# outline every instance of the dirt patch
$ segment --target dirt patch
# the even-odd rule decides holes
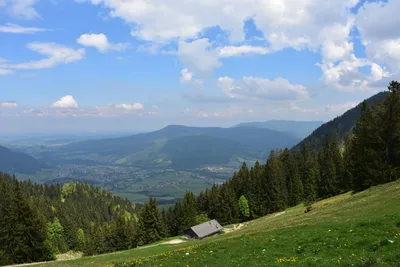
[[[185,242],[187,242],[181,239],[172,239],[174,240],[170,240],[162,243],[163,244],[177,244]]]
[[[274,215],[274,217],[276,217],[282,215],[286,213],[286,211],[282,211],[284,212],[280,212]]]
[[[233,227],[229,228],[224,228],[224,232],[227,233],[238,230],[247,225],[245,224],[239,223],[241,224],[234,225]]]
[[[62,254],[57,255],[56,258],[57,256],[57,261],[60,261],[69,260],[81,258],[83,257],[83,253],[81,252],[77,252],[69,251],[69,252]]]

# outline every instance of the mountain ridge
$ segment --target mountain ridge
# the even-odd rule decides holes
[[[301,139],[306,137],[313,132],[313,131],[324,123],[323,121],[306,121],[284,120],[279,120],[273,119],[275,120],[270,120],[258,122],[249,122],[241,123],[232,127],[247,127],[266,128],[277,131],[291,134],[296,137]]]

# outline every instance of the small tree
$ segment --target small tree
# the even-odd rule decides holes
[[[203,213],[199,215],[196,218],[196,224],[202,224],[202,223],[210,221],[210,218],[207,216],[208,215]]]
[[[79,228],[77,231],[76,236],[77,234],[77,243],[75,249],[77,251],[83,251],[83,250],[85,246],[85,236],[84,232],[82,228]]]
[[[248,219],[250,215],[250,211],[248,203],[248,201],[244,195],[243,195],[239,198],[238,203],[238,207],[239,211],[242,221],[244,221]]]

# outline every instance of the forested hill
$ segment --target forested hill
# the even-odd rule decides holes
[[[262,122],[255,122],[241,123],[233,127],[248,127],[265,128],[273,130],[291,134],[296,137],[302,139],[309,135],[316,129],[324,123],[321,121],[301,121],[279,120],[270,120]]]
[[[191,127],[172,125],[157,131],[119,138],[96,140],[92,140],[70,144],[60,149],[60,155],[65,155],[65,153],[80,153],[80,155],[91,154],[97,154],[112,162],[116,162],[119,164],[125,164],[156,167],[160,165],[163,167],[169,166],[182,169],[191,168],[195,168],[207,164],[228,164],[234,156],[246,159],[263,159],[268,156],[269,152],[273,149],[288,147],[295,145],[300,139],[288,134],[268,129],[249,127],[226,128],[210,127]]]
[[[14,173],[22,173],[31,174],[36,172],[45,167],[45,164],[39,161],[33,157],[29,155],[23,153],[15,152],[5,147],[0,146],[0,171]]]
[[[96,251],[106,252],[129,248],[132,244],[118,244],[119,240],[123,240],[123,233],[129,231],[133,234],[136,221],[136,214],[135,207],[130,201],[113,195],[99,188],[80,183],[68,183],[63,186],[55,185],[44,185],[34,184],[29,181],[17,181],[15,177],[0,172],[0,266],[9,264],[53,260],[56,254],[66,252],[70,250],[83,251],[88,254],[92,254]],[[101,233],[103,240],[93,238]],[[113,246],[109,245],[113,241]]]
[[[344,113],[343,115],[339,116],[332,120],[322,125],[318,128],[310,135],[295,146],[295,149],[300,149],[303,144],[306,143],[310,149],[318,149],[322,147],[324,141],[324,137],[333,133],[337,132],[339,140],[343,140],[344,136],[351,131],[354,126],[356,122],[360,117],[362,112],[361,113],[362,103]],[[389,92],[381,92],[365,100],[367,104],[371,107],[375,105],[379,102],[385,99]]]

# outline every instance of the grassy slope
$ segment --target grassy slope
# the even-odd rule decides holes
[[[248,223],[246,227],[233,232],[199,241],[195,241],[174,245],[161,245],[76,260],[40,265],[45,267],[52,266],[58,267],[81,266],[107,266],[113,263],[130,260],[130,266],[263,266],[297,265],[302,266],[400,266],[400,181],[377,187],[355,195],[347,194],[342,195],[316,203],[313,210],[305,215],[303,205],[288,209],[283,215],[273,214]]]

